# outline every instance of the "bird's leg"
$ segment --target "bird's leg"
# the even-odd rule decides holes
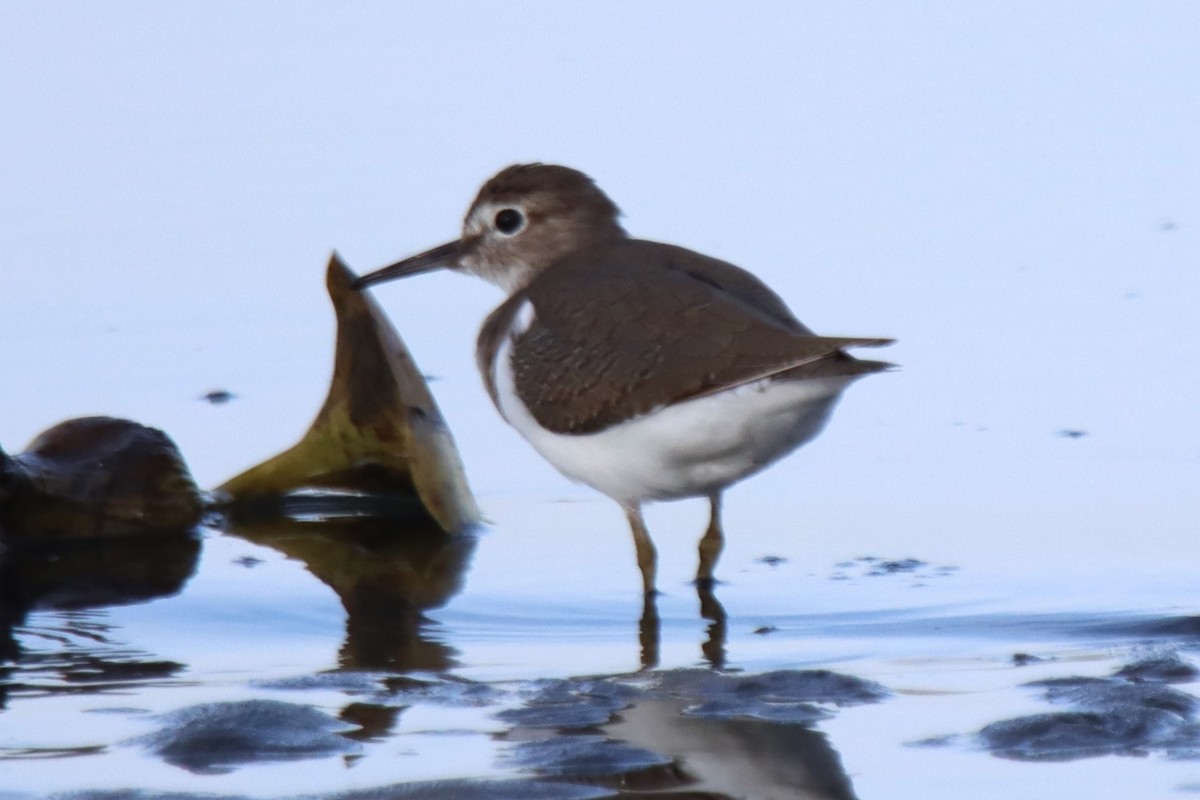
[[[699,544],[699,565],[696,580],[697,585],[703,587],[711,587],[714,582],[714,569],[724,546],[724,539],[720,516],[721,508],[721,496],[720,491],[710,495],[711,516],[709,524]]]
[[[638,565],[642,575],[644,592],[645,596],[653,596],[655,592],[656,566],[657,557],[655,548],[650,538],[639,507],[635,505],[626,507],[625,509],[633,537],[636,550]]]

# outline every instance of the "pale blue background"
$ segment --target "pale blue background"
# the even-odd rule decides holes
[[[479,183],[509,162],[540,159],[585,169],[616,199],[633,234],[687,245],[749,267],[778,289],[803,320],[822,333],[897,336],[889,355],[904,371],[856,385],[819,443],[730,494],[730,521],[796,516],[816,548],[874,550],[881,543],[960,560],[1090,555],[1176,564],[1193,539],[1200,454],[1197,312],[1200,301],[1200,3],[1090,2],[983,3],[169,3],[6,3],[0,14],[0,444],[15,451],[39,430],[65,417],[101,412],[161,425],[179,441],[201,482],[210,486],[293,441],[320,405],[329,368],[333,327],[321,276],[332,247],[362,272],[452,237]],[[376,293],[434,383],[481,497],[527,492],[573,497],[577,494],[498,420],[473,374],[476,325],[499,298],[493,287],[446,274],[383,287]],[[194,399],[212,387],[233,390],[239,400],[216,408]],[[1067,427],[1089,433],[1076,441],[1056,434]]]

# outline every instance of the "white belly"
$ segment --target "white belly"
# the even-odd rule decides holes
[[[752,474],[814,437],[822,429],[839,395],[851,379],[841,377],[804,381],[761,381],[663,408],[596,433],[577,435],[550,432],[539,426],[515,392],[507,342],[498,351],[495,377],[500,413],[538,452],[566,476],[590,486],[628,506],[648,501],[707,495]]]

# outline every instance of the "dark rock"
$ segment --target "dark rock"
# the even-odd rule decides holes
[[[1079,711],[1039,714],[994,723],[982,729],[979,736],[984,746],[994,754],[1002,757],[1023,760],[1062,761],[1104,755],[1140,755],[1151,749],[1182,746],[1196,739],[1196,728],[1177,714],[1154,708],[1128,708],[1119,713]]]
[[[536,681],[523,707],[501,711],[495,717],[516,727],[574,729],[592,727],[607,723],[617,711],[628,706],[630,699],[639,693],[636,689],[613,681],[591,680],[576,681],[568,680]]]
[[[671,695],[685,699],[743,698],[749,701],[772,703],[803,702],[827,703],[839,706],[875,702],[889,696],[888,690],[874,682],[825,670],[782,670],[752,675],[732,675],[704,670],[679,670],[662,673],[660,677],[660,687]]]
[[[535,705],[501,711],[494,717],[515,727],[567,729],[594,727],[609,721],[614,713],[614,709],[578,704],[567,704]]]
[[[670,764],[670,759],[648,750],[619,743],[598,735],[573,735],[535,741],[521,742],[508,754],[507,760],[514,766],[547,776],[584,777],[613,776]]]
[[[659,691],[688,703],[683,714],[716,719],[743,719],[802,725],[808,725],[831,716],[829,710],[814,704],[842,706],[879,701],[890,694],[885,688],[873,682],[824,670],[783,670],[753,675],[732,675],[706,670],[675,670],[658,675]]]
[[[1148,709],[1158,709],[1185,716],[1193,715],[1200,706],[1200,700],[1193,696],[1160,684],[1143,684],[1104,679],[1094,680],[1083,679],[1076,682],[1065,681],[1041,684],[1046,687],[1046,698],[1052,702],[1070,704],[1080,708],[1108,713],[1121,713],[1127,710]]]
[[[148,747],[166,762],[193,772],[212,774],[231,771],[234,767],[254,762],[302,759],[357,752],[360,746],[339,734],[352,727],[311,707],[269,700],[250,700],[206,704],[185,708],[164,716],[164,729],[134,741]]]
[[[200,521],[204,509],[201,496],[175,444],[161,431],[127,420],[104,417],[92,417],[68,420],[41,433],[20,456],[0,456],[0,529],[15,537],[106,537],[192,530]]]
[[[1174,653],[1148,657],[1134,662],[1123,667],[1114,674],[1117,677],[1136,682],[1171,683],[1186,683],[1196,681],[1200,676],[1200,670]]]
[[[755,719],[764,721],[802,725],[807,726],[832,716],[831,712],[806,702],[766,702],[736,698],[724,697],[688,707],[684,711],[686,715],[714,719]]]
[[[1200,699],[1165,685],[1162,679],[1188,676],[1189,665],[1174,656],[1141,660],[1119,670],[1116,678],[1070,677],[1038,681],[1026,685],[1043,688],[1047,701],[1074,706],[1072,711],[1034,715],[994,723],[981,730],[978,736],[985,747],[998,756],[1026,760],[1066,760],[1103,755],[1141,755],[1155,750],[1177,758],[1200,758],[1200,726],[1193,720],[1200,708]]]

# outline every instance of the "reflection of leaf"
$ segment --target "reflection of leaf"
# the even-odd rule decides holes
[[[124,651],[114,652],[106,647],[103,632],[89,631],[78,616],[71,617],[62,641],[77,636],[82,640],[63,651],[53,650],[42,656],[47,662],[40,664],[37,655],[22,654],[11,628],[24,622],[27,612],[36,609],[78,610],[141,602],[177,594],[195,571],[201,545],[200,539],[189,535],[167,536],[153,534],[100,539],[14,538],[0,555],[0,661],[17,660],[19,671],[27,674],[45,671],[55,677],[47,680],[23,678],[15,682],[40,685],[39,691],[78,691],[78,683],[92,684],[90,691],[134,681],[152,680],[172,675],[181,665]],[[5,682],[0,668],[0,709],[4,706]],[[60,682],[77,687],[64,689]]]
[[[226,517],[221,526],[229,533],[274,549],[302,562],[310,573],[334,590],[347,613],[346,640],[340,657],[343,667],[362,669],[373,668],[439,670],[451,665],[454,651],[424,634],[427,623],[423,611],[441,606],[459,590],[476,540],[472,534],[446,536],[429,517],[371,515],[365,516],[299,520],[277,515],[256,516],[242,513]]]
[[[277,496],[305,488],[364,492],[415,493],[444,531],[455,531],[478,521],[479,513],[469,489],[455,445],[425,381],[400,338],[370,295],[351,289],[355,276],[335,255],[330,259],[326,284],[336,313],[338,326],[334,371],[327,399],[307,433],[295,446],[229,480],[218,489],[236,501],[257,496]]]

